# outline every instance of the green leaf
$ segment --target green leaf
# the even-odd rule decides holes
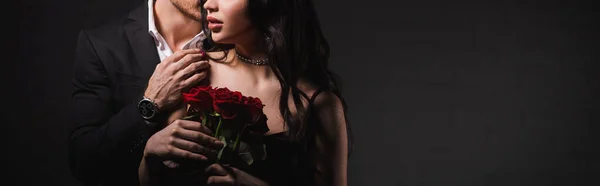
[[[266,145],[262,143],[253,143],[251,149],[251,153],[254,158],[261,160],[265,160],[267,155],[266,149]]]
[[[217,157],[220,161],[222,155],[225,148],[227,148],[228,143],[227,142],[226,138],[223,136],[219,136],[218,140],[219,139],[222,143],[223,142],[224,145],[223,148],[220,149],[217,155]]]
[[[266,147],[267,149],[266,144],[262,144],[262,149],[261,149],[263,153],[262,154],[261,160],[265,160],[267,157],[267,152]]]
[[[244,128],[237,134],[236,139],[234,143],[233,148],[234,151],[239,150],[237,149],[239,142],[240,144],[241,136],[245,130],[247,125],[244,125]]]
[[[253,158],[251,153],[249,152],[242,152],[238,154],[241,159],[245,161],[248,165],[252,165],[254,162],[254,158]]]
[[[248,143],[244,141],[239,141],[238,152],[238,156],[249,165],[252,165],[255,161],[256,158],[262,158],[261,154],[259,152],[257,156],[256,150],[260,150],[260,152],[264,152],[258,147],[264,147],[260,144],[254,143]]]

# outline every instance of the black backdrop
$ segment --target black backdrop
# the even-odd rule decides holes
[[[494,1],[438,0],[402,1],[368,0],[317,1],[321,21],[332,48],[332,68],[343,77],[345,94],[350,107],[349,117],[356,136],[356,151],[349,164],[349,181],[351,186],[368,185],[403,185],[410,186],[462,185],[598,185],[595,172],[600,168],[598,144],[593,141],[598,130],[598,71],[598,16],[591,1]],[[23,1],[17,13],[4,16],[8,20],[17,19],[18,44],[9,46],[19,50],[4,58],[3,62],[10,67],[4,78],[3,94],[8,93],[3,102],[12,102],[2,108],[7,122],[3,123],[5,148],[2,161],[8,162],[8,178],[1,182],[19,181],[19,185],[78,185],[67,170],[66,143],[71,71],[76,35],[80,28],[97,25],[126,12],[141,0],[56,0],[52,1]],[[4,35],[5,39],[14,39],[13,35]]]

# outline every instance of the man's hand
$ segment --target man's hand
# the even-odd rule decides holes
[[[206,157],[214,157],[218,150],[222,148],[224,144],[212,136],[212,132],[207,127],[203,126],[199,122],[184,120],[175,120],[174,122],[150,137],[146,145],[144,152],[144,157],[158,157],[161,159],[188,159],[205,161],[209,159]]]
[[[144,96],[154,102],[158,105],[158,110],[163,111],[178,105],[182,99],[182,93],[205,78],[207,74],[207,69],[209,66],[208,60],[204,60],[205,53],[198,49],[179,50],[172,55],[164,59],[161,63],[157,65],[155,70],[148,83]]]

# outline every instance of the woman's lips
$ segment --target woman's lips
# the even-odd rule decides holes
[[[208,28],[211,30],[213,30],[222,28],[222,23],[210,23],[209,21]]]
[[[219,20],[214,17],[211,16],[207,16],[208,26],[209,29],[211,30],[218,29],[222,28],[223,24],[223,22]]]

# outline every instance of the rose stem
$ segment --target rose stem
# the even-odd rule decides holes
[[[234,151],[237,151],[238,150],[237,147],[238,144],[242,134],[243,134],[245,130],[248,125],[244,125],[244,126],[241,132],[239,132],[236,138],[236,140],[233,147]]]
[[[219,116],[219,120],[215,134],[215,137],[220,140],[219,138],[219,134],[222,122],[222,118],[223,117]]]
[[[218,116],[219,120],[218,124],[216,129],[215,136],[218,140],[221,140],[219,136],[219,134],[222,122],[222,117],[220,116]],[[219,150],[219,153],[223,154],[222,153],[224,152],[221,152],[225,149],[223,148]],[[217,160],[217,162],[218,164],[221,157],[218,157]]]
[[[207,125],[207,116],[206,112],[202,112],[202,125],[205,126]]]

